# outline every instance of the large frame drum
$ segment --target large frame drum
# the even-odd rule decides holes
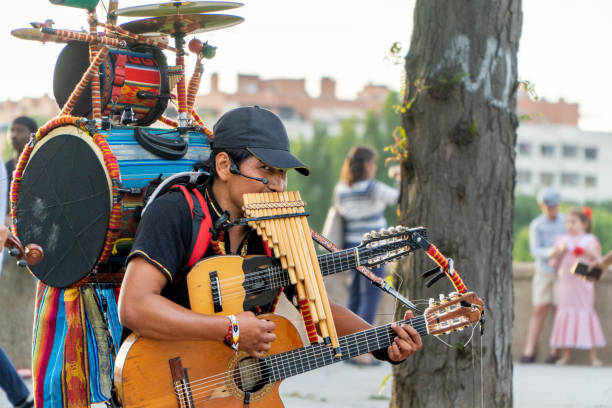
[[[134,135],[136,128],[114,128],[110,131],[98,130],[94,136],[85,128],[73,125],[52,127],[33,147],[28,146],[20,158],[11,192],[12,203],[17,205],[12,210],[17,235],[25,243],[36,242],[44,248],[45,256],[40,263],[29,268],[34,275],[48,285],[60,288],[71,286],[100,270],[114,253],[118,263],[122,263],[131,246],[139,219],[146,187],[151,180],[191,170],[196,162],[207,159],[210,153],[210,145],[204,133],[189,132],[186,138],[188,145],[186,154],[179,160],[164,159],[146,150],[139,144]],[[175,130],[147,128],[147,131],[171,141],[181,138]]]

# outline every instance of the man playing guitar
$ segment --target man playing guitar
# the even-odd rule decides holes
[[[142,336],[163,340],[216,340],[238,348],[259,359],[271,348],[271,344],[276,338],[274,323],[256,318],[256,314],[273,311],[277,293],[263,293],[257,300],[257,307],[230,317],[200,314],[190,310],[186,279],[187,263],[194,238],[192,213],[185,194],[180,191],[170,191],[151,202],[142,218],[128,262],[119,300],[119,316],[123,326]],[[286,190],[286,170],[292,168],[304,175],[308,175],[310,170],[289,152],[289,140],[284,126],[278,117],[268,110],[256,106],[238,108],[225,113],[215,125],[209,167],[210,175],[207,185],[198,190],[204,198],[215,228],[204,257],[227,254],[249,255],[265,253],[265,247],[255,231],[246,226],[235,226],[225,230],[219,227],[225,222],[243,217],[242,198],[244,193],[281,192]],[[394,363],[401,362],[421,348],[421,338],[413,327],[406,325],[395,325],[396,337],[390,347],[373,352],[376,358]],[[342,336],[370,328],[370,325],[344,307],[332,303],[331,308],[338,335]],[[239,328],[239,339],[232,339],[228,334],[228,324],[230,333],[233,326]],[[285,288],[285,294],[291,299],[293,295],[293,288]]]

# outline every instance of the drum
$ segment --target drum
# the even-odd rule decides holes
[[[150,180],[192,170],[195,163],[207,159],[210,153],[210,144],[204,134],[192,132],[182,138],[177,132],[166,129],[147,129],[155,138],[163,138],[170,144],[176,141],[187,145],[185,154],[179,159],[167,159],[153,154],[136,140],[135,131],[139,128],[123,127],[92,134],[73,120],[74,124],[66,125],[65,121],[50,129],[33,147],[27,146],[19,161],[11,191],[12,216],[17,236],[25,243],[38,243],[45,250],[45,257],[39,264],[29,267],[31,272],[44,283],[59,288],[68,287],[103,270],[112,262],[123,263],[132,243],[138,223],[145,193]]]
[[[121,115],[126,109],[134,112],[133,123],[126,123],[144,126],[152,124],[162,115],[167,106],[169,95],[168,69],[165,56],[160,49],[146,45],[137,45],[125,50],[111,49],[100,67],[100,83],[102,112],[103,116]],[[89,65],[89,48],[87,43],[74,41],[66,45],[60,54],[55,66],[53,88],[55,98],[61,110]],[[72,115],[82,117],[88,117],[92,111],[91,96],[91,88],[89,84],[73,108]]]

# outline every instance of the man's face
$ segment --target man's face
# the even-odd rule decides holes
[[[549,206],[543,203],[539,203],[540,208],[542,212],[547,218],[551,220],[555,220],[558,215],[559,211],[559,205],[557,204],[558,205]]]
[[[276,169],[269,166],[253,156],[251,156],[242,162],[239,166],[240,171],[244,174],[252,177],[265,178],[269,181],[267,184],[238,175],[232,175],[228,185],[232,201],[242,207],[242,195],[248,193],[279,192],[285,192],[287,187],[286,171],[282,169]]]
[[[12,123],[10,130],[10,139],[14,150],[20,155],[25,146],[29,140],[31,132],[25,125],[18,123]]]

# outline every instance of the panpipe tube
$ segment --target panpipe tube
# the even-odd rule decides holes
[[[87,70],[83,75],[81,79],[75,88],[67,101],[58,116],[69,115],[74,107],[74,105],[85,89],[87,85],[106,57],[109,51],[109,47],[103,46],[98,52]]]
[[[308,301],[311,317],[314,323],[318,323],[322,317],[321,313],[323,310],[317,308],[314,302],[316,298],[316,294],[313,286],[313,282],[310,275],[310,265],[307,264],[300,248],[302,248],[300,238],[295,228],[291,228],[291,222],[295,220],[292,218],[281,218],[276,221],[281,225],[280,229],[284,236],[282,240],[283,244],[289,247],[289,254],[294,261],[297,279],[303,283],[305,299]],[[287,202],[277,193],[268,193],[272,196],[268,199],[272,202]],[[285,207],[280,207],[277,214],[287,214],[289,210]],[[291,234],[291,241],[286,234]]]
[[[317,323],[321,320],[325,320],[325,313],[324,309],[320,303],[320,298],[317,293],[317,288],[316,283],[312,274],[313,268],[310,262],[310,257],[305,256],[303,249],[308,248],[303,236],[300,232],[296,221],[296,217],[282,219],[282,222],[286,222],[286,229],[291,232],[294,240],[291,246],[295,253],[296,259],[301,265],[302,276],[305,282],[306,293],[312,308],[313,320]],[[289,202],[287,192],[276,193],[276,201]],[[289,214],[298,212],[294,206],[290,209],[285,207],[282,213]]]
[[[317,343],[318,339],[316,325],[319,321],[319,316],[311,300],[307,298],[305,288],[308,283],[304,280],[303,271],[303,267],[295,253],[301,253],[296,247],[300,247],[299,242],[295,242],[296,235],[294,232],[291,236],[293,240],[288,239],[291,230],[286,226],[287,219],[281,218],[273,221],[281,225],[279,229],[282,233],[280,241],[291,249],[291,253],[287,254],[296,259],[295,274],[297,278],[294,285],[298,293],[298,303],[308,338],[310,343]],[[265,201],[277,203],[283,201],[278,193],[274,192],[272,193],[264,193],[266,197]],[[287,207],[280,207],[275,215],[287,213]],[[273,215],[271,210],[267,215]]]
[[[321,298],[326,314],[330,318],[325,321],[327,325],[331,339],[332,346],[334,349],[335,357],[341,356],[338,337],[332,315],[328,297],[325,288],[321,272],[316,254],[314,250],[314,245],[311,239],[308,240],[309,252],[314,268],[315,276],[318,285]],[[300,217],[302,224],[302,230],[305,235],[307,232],[310,237],[310,230],[306,220],[304,217]],[[292,199],[302,200],[298,192],[289,192],[289,198]]]
[[[45,27],[41,28],[41,33],[57,36],[61,40],[65,41],[68,40],[72,40],[84,42],[96,42],[102,45],[105,45],[117,48],[125,48],[127,44],[124,40],[103,36],[69,30],[57,29]]]
[[[269,243],[273,245],[276,249],[279,257],[286,257],[287,253],[285,250],[281,250],[279,243],[279,232],[276,228],[276,225],[270,220],[264,220],[263,222],[262,233],[268,237]],[[254,211],[259,216],[264,216],[273,215],[270,209],[262,208]],[[263,202],[260,194],[256,194],[252,196],[252,203],[259,204]],[[288,267],[293,267],[295,266],[288,258],[287,263]]]
[[[319,328],[319,332],[324,339],[329,337],[329,332],[324,322],[328,318],[322,303],[322,299],[319,292],[319,288],[313,275],[314,267],[310,261],[310,257],[304,254],[304,250],[308,251],[308,245],[299,227],[299,223],[296,216],[289,219],[295,238],[296,237],[297,241],[295,246],[302,249],[299,251],[304,265],[304,271],[308,278],[308,284],[315,298],[309,297],[309,304],[314,314],[315,310],[318,318],[315,322]],[[281,200],[286,201],[293,201],[286,191],[281,194]],[[295,207],[290,208],[287,213],[292,213],[301,212]]]
[[[275,227],[271,222],[271,220],[262,220],[264,221],[256,223],[259,225],[262,232],[262,236],[266,237],[269,247],[274,248],[275,257],[280,259],[283,269],[287,270],[292,284],[297,285],[299,281],[299,277],[296,273],[294,261],[289,259],[285,250],[279,246],[279,234],[282,233],[273,228]],[[262,209],[260,210],[252,210],[252,213],[257,217],[271,215],[271,212]],[[249,196],[249,203],[254,204],[262,203],[259,199],[260,194],[253,194]],[[298,291],[298,298],[304,297],[304,292],[302,287],[295,286]],[[282,236],[281,241],[286,238],[286,236]]]

